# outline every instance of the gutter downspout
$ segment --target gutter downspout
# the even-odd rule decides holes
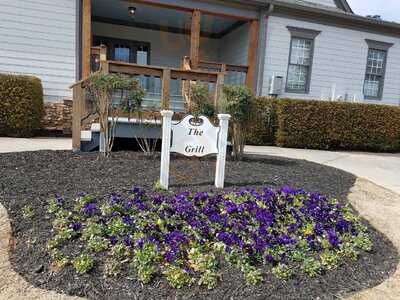
[[[262,96],[264,76],[265,70],[265,63],[266,49],[267,31],[269,16],[274,10],[274,4],[269,4],[268,9],[264,9],[260,11],[260,16],[259,20],[260,24],[259,39],[258,53],[257,66],[257,85],[256,96]]]

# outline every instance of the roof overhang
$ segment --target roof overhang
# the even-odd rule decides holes
[[[400,24],[398,23],[379,20],[362,16],[347,12],[343,12],[335,9],[325,9],[317,7],[303,5],[294,3],[284,2],[277,0],[264,0],[267,2],[275,6],[274,13],[282,13],[299,18],[318,21],[322,23],[331,23],[340,26],[350,27],[356,29],[382,34],[387,34],[395,36],[400,36]]]

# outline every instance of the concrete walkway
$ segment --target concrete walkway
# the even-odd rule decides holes
[[[400,194],[400,154],[377,154],[353,152],[339,152],[312,150],[292,149],[273,147],[269,147],[247,146],[245,149],[246,153],[276,156],[298,159],[303,159],[325,165],[337,168],[351,173],[360,178],[367,179],[381,186]]]
[[[69,138],[32,138],[28,139],[20,138],[4,138],[0,137],[0,153],[19,152],[31,151],[46,150],[72,150],[72,140]]]

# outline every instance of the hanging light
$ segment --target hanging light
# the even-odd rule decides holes
[[[135,18],[136,14],[136,7],[131,6],[128,8],[129,14],[132,19]]]

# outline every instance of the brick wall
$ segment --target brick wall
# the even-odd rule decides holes
[[[45,130],[52,131],[56,131],[61,132],[66,135],[71,135],[72,125],[72,100],[65,100],[62,102],[57,102],[53,103],[51,102],[45,104],[45,115],[43,119],[43,126]]]

